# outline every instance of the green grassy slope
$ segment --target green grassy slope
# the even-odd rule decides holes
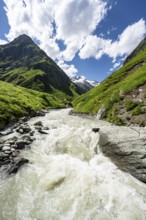
[[[57,108],[61,108],[65,107],[65,106],[60,100],[49,94],[40,92],[33,90],[28,89],[13,85],[12,84],[0,81],[0,128],[2,127],[11,121],[23,116],[28,115],[34,111],[37,110],[46,109]]]
[[[137,55],[128,62],[122,67],[107,78],[97,87],[93,89],[84,95],[77,98],[73,101],[74,109],[75,112],[82,112],[87,113],[96,114],[103,104],[107,108],[104,116],[107,121],[113,122],[120,125],[126,123],[124,116],[122,117],[121,108],[125,108],[127,100],[132,99],[133,102],[135,102],[134,98],[128,97],[131,92],[135,93],[140,87],[146,85],[146,47]],[[141,104],[136,100],[137,105],[140,106],[141,110],[139,110],[139,114],[146,114],[145,104],[146,105],[145,95],[144,93],[140,100]],[[134,112],[134,108],[130,110]],[[146,120],[144,120],[145,125],[146,124]],[[133,114],[131,111],[131,115]],[[138,116],[138,111],[137,114]]]

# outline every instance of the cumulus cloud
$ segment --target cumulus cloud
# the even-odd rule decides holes
[[[82,48],[81,49],[79,53],[80,58],[83,59],[93,57],[97,59],[101,58],[104,54],[105,54],[114,59],[115,62],[117,57],[121,57],[129,54],[140,42],[144,37],[146,33],[146,25],[144,20],[142,19],[139,20],[139,21],[133,24],[128,26],[122,33],[123,34],[119,35],[117,41],[113,42],[111,39],[104,39],[104,38],[91,35],[87,37]]]
[[[10,41],[22,34],[26,34],[28,35],[38,42],[39,46],[51,57],[58,62],[61,67],[69,76],[73,76],[78,72],[74,65],[70,65],[65,62],[73,60],[76,54],[78,53],[81,59],[86,59],[92,57],[99,59],[105,54],[112,58],[116,62],[117,57],[121,57],[129,54],[142,39],[146,32],[145,21],[142,19],[136,23],[129,26],[118,36],[117,41],[112,42],[112,39],[105,39],[103,35],[99,36],[93,35],[94,32],[107,13],[112,8],[107,5],[108,0],[32,0],[3,0],[5,3],[5,8],[8,19],[10,30],[6,37]],[[64,45],[63,50],[58,42],[62,41]]]
[[[69,65],[65,63],[64,62],[63,60],[59,60],[57,64],[59,65],[62,70],[64,70],[65,73],[71,78],[75,77],[78,72],[78,71],[73,64]]]
[[[50,56],[54,59],[62,60],[67,61],[71,61],[83,45],[84,39],[94,31],[106,14],[108,9],[107,5],[106,0],[32,0],[34,1],[26,0],[4,0],[5,4],[5,8],[8,20],[10,27],[10,31],[6,36],[9,41],[13,40],[16,37],[23,33],[28,35],[39,42],[39,46]],[[62,51],[59,46],[58,40],[62,40],[66,48]]]

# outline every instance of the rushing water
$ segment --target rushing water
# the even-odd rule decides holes
[[[33,143],[31,149],[22,152],[22,156],[29,159],[31,163],[23,167],[16,175],[6,178],[2,173],[0,183],[0,220],[88,220],[146,220],[146,188],[144,184],[140,182],[130,175],[122,172],[107,158],[100,153],[98,147],[98,134],[92,132],[92,128],[98,126],[97,121],[90,119],[85,119],[68,115],[68,110],[51,111],[45,117],[31,119],[29,123],[34,130],[33,125],[36,121],[41,120],[44,126],[49,126],[48,135],[39,134],[35,134],[36,139]],[[108,126],[105,122],[98,122],[102,126]]]

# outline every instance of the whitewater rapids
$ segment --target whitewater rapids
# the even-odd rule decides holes
[[[30,163],[20,169],[16,175],[6,177],[4,173],[0,173],[0,220],[146,220],[146,186],[142,183],[130,175],[121,171],[107,158],[103,156],[98,145],[99,134],[92,131],[92,128],[100,126],[101,127],[108,126],[108,123],[91,119],[72,116],[68,114],[69,110],[62,110],[52,111],[43,117],[33,118],[28,122],[32,129],[34,129],[33,124],[38,121],[42,121],[43,125],[49,127],[48,135],[35,133],[34,137],[37,139],[33,142],[31,149],[22,151],[21,156],[29,159]]]

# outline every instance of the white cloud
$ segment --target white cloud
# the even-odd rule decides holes
[[[84,43],[84,45],[81,49],[79,53],[80,58],[85,59],[90,57],[94,57],[97,59],[101,58],[104,54],[105,54],[114,59],[114,63],[117,57],[122,57],[129,54],[140,42],[144,37],[146,33],[146,28],[145,21],[142,19],[137,22],[133,24],[128,26],[122,33],[123,34],[119,35],[117,41],[113,42],[109,39],[103,39],[103,38],[91,35],[87,37]]]
[[[118,57],[122,57],[129,54],[143,38],[146,32],[145,21],[142,19],[126,28],[120,36],[119,34],[117,41],[114,42],[110,39],[104,39],[102,35],[100,37],[92,35],[107,13],[107,11],[112,9],[107,5],[108,0],[32,0],[34,1],[26,0],[3,0],[4,2],[10,28],[9,32],[6,36],[9,41],[13,40],[16,37],[23,33],[28,35],[39,42],[39,46],[51,57],[57,60],[61,68],[71,77],[77,73],[77,70],[74,65],[65,64],[66,61],[72,61],[76,54],[79,53],[80,58],[84,59],[92,57],[99,59],[105,54],[114,59],[114,63]],[[65,46],[65,49],[61,49],[60,45],[58,44],[58,40],[61,40]]]
[[[3,45],[8,43],[8,41],[0,39],[0,45]]]
[[[121,65],[121,64],[120,60],[119,62],[114,63],[113,67],[111,68],[110,69],[111,72]]]
[[[48,55],[55,59],[58,58],[58,53],[64,60],[68,61],[72,60],[77,52],[81,47],[83,43],[83,39],[93,32],[97,26],[104,17],[107,11],[107,4],[104,2],[107,0],[43,0],[32,0],[34,1],[26,0],[4,0],[6,7],[5,6],[10,27],[10,30],[7,36],[8,40],[12,40],[19,35],[23,33],[27,34],[31,37],[39,40],[41,48],[43,48]],[[60,51],[59,44],[58,46],[57,40],[63,40],[64,44],[66,45],[66,49],[64,51]]]
[[[63,62],[65,61],[61,60],[60,61],[59,60],[57,64],[61,67],[60,68],[63,70],[64,70],[65,73],[71,78],[75,77],[77,75],[78,71],[73,64],[69,65]]]

